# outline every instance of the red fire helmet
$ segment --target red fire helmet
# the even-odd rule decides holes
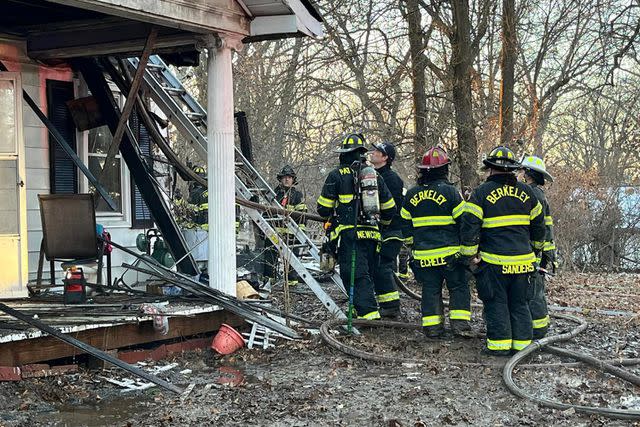
[[[441,167],[446,165],[450,163],[448,155],[444,149],[440,147],[436,146],[431,148],[423,155],[421,163],[417,167],[420,169],[432,169]]]

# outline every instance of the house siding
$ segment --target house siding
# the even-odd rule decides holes
[[[49,147],[48,130],[27,104],[23,100],[23,127],[25,148],[27,228],[29,282],[35,281],[37,275],[39,252],[42,235],[38,194],[50,194]],[[10,71],[20,72],[23,87],[46,114],[47,109],[46,84],[48,79],[74,82],[74,75],[71,69],[62,67],[58,68],[47,67],[34,63],[26,56],[25,46],[23,41],[0,38],[0,58]],[[111,234],[113,240],[134,250],[136,238],[140,230],[131,229],[130,220],[131,216],[128,212],[116,220],[98,216],[95,222],[103,224]],[[133,263],[135,260],[119,251],[115,251],[112,260],[112,279],[120,276],[125,271],[121,266],[122,262]],[[141,278],[134,272],[129,272],[125,278],[126,283],[130,284]],[[48,262],[45,261],[43,280],[46,284],[50,279]],[[56,282],[61,283],[62,273],[60,264],[56,262]],[[79,148],[85,139],[79,136],[78,141]],[[73,238],[73,230],[69,230],[69,239]],[[106,267],[102,275],[106,279]],[[130,209],[130,205],[126,204],[124,209]],[[124,197],[131,197],[128,193]]]

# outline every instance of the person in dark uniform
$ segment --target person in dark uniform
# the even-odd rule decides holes
[[[297,176],[295,170],[289,165],[285,165],[277,175],[279,185],[275,188],[276,200],[284,209],[292,211],[303,212],[307,211],[303,193],[296,188],[297,180]],[[264,276],[270,279],[274,283],[280,257],[277,249],[270,240],[265,239],[264,270]],[[279,235],[285,238],[288,245],[292,245],[296,239],[283,222],[279,221],[273,224]],[[291,286],[298,284],[299,280],[299,276],[294,270],[289,267],[288,274],[288,284]],[[294,219],[304,231],[305,225],[304,220],[300,219]]]
[[[378,267],[373,274],[373,278],[376,295],[382,317],[397,318],[400,314],[400,301],[399,294],[394,278],[398,255],[403,244],[403,240],[401,220],[399,213],[403,203],[403,198],[406,191],[403,181],[391,166],[396,156],[396,148],[390,143],[384,142],[379,144],[373,144],[374,149],[370,153],[370,162],[383,179],[392,195],[396,205],[396,212],[389,225],[381,227],[382,241],[380,246]]]
[[[363,214],[362,190],[357,186],[359,179],[356,174],[366,163],[364,155],[367,151],[364,135],[354,133],[346,136],[337,152],[340,152],[340,165],[330,172],[326,179],[317,202],[317,213],[327,220],[332,219],[331,240],[338,239],[338,260],[341,278],[347,291],[350,287],[352,265],[355,265],[354,278],[354,305],[357,317],[371,320],[381,318],[375,296],[372,275],[377,263],[377,246],[381,239],[378,223],[388,226],[396,212],[395,201],[381,177],[377,174],[377,194],[380,219],[375,221]]]
[[[538,272],[534,275],[535,279],[535,289],[533,298],[530,300],[529,305],[532,317],[533,333],[533,339],[540,339],[544,337],[548,330],[550,322],[547,305],[545,286],[545,277],[550,271],[555,273],[556,251],[553,228],[553,220],[543,187],[547,181],[553,182],[553,177],[547,172],[544,161],[540,158],[535,156],[525,156],[521,162],[522,167],[520,177],[522,181],[530,185],[543,208],[545,226],[546,230],[543,249],[536,261],[539,266]]]
[[[416,279],[422,286],[422,302],[421,307],[423,332],[429,338],[439,338],[444,332],[444,311],[442,297],[442,287],[445,282],[450,294],[449,316],[451,331],[458,336],[471,336],[470,292],[460,250],[460,225],[465,203],[458,189],[448,181],[449,166],[450,162],[446,151],[439,147],[434,147],[426,152],[418,166],[419,174],[416,186],[407,191],[401,213],[406,237],[413,248],[413,261],[411,265]]]
[[[474,190],[465,205],[461,229],[461,254],[472,257],[479,257],[476,271],[477,291],[483,303],[487,331],[486,350],[490,355],[509,356],[514,351],[522,350],[532,342],[532,320],[528,303],[533,295],[532,275],[535,271],[536,254],[543,250],[545,231],[543,208],[529,185],[518,181],[514,172],[521,167],[513,152],[508,147],[500,146],[491,151],[483,163],[489,175],[486,181]]]

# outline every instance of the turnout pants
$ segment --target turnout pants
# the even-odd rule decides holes
[[[379,319],[380,317],[374,291],[374,287],[372,277],[372,273],[376,267],[377,259],[376,249],[378,241],[369,239],[356,239],[353,230],[345,230],[340,235],[340,240],[338,248],[338,260],[340,267],[340,276],[348,294],[350,287],[352,259],[352,252],[355,244],[355,270],[354,293],[354,305],[358,318],[370,319]]]
[[[517,274],[506,274],[502,271],[509,271],[509,266],[495,265],[482,262],[479,266],[476,274],[478,295],[484,304],[484,314],[487,332],[487,348],[491,351],[497,351],[501,352],[513,350],[521,350],[532,342],[532,321],[528,303],[532,296],[533,289],[530,272]]]
[[[535,272],[532,279],[534,288],[533,296],[529,303],[529,308],[531,313],[533,330],[533,339],[540,339],[544,337],[548,331],[550,320],[548,313],[546,297],[544,275]]]
[[[445,282],[450,294],[449,313],[450,321],[469,321],[471,317],[470,304],[470,293],[464,267],[459,265],[450,266],[444,265],[428,267],[424,266],[427,262],[420,262],[426,260],[413,260],[412,269],[417,280],[422,286],[422,327],[429,329],[442,329],[444,322],[444,314],[442,298],[442,286]]]
[[[382,242],[380,247],[378,267],[373,270],[373,280],[375,288],[376,298],[380,308],[384,310],[392,310],[400,308],[400,302],[399,293],[395,283],[394,270],[397,258],[403,243],[399,238],[392,238]]]

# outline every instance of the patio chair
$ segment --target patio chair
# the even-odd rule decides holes
[[[80,265],[97,264],[97,276],[96,285],[102,285],[102,276],[103,260],[105,253],[105,244],[97,237],[94,202],[92,194],[38,194],[43,236],[40,248],[37,278],[37,285],[41,286],[44,258],[50,262],[50,278],[51,286],[55,286],[55,261],[62,261],[64,265]],[[111,281],[111,267],[110,256],[107,252],[107,265],[108,285]]]

